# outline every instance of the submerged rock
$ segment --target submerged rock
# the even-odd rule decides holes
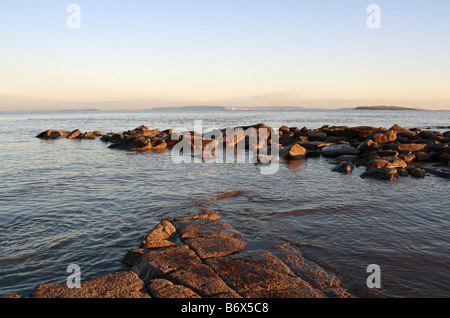
[[[371,168],[373,169],[369,169],[361,175],[361,178],[372,178],[391,181],[394,181],[398,179],[398,176],[397,169],[393,168]]]
[[[412,177],[417,178],[425,178],[426,174],[426,171],[427,170],[416,167],[411,167],[411,169],[409,171]]]
[[[338,172],[342,173],[349,174],[353,171],[354,167],[354,165],[353,163],[348,161],[343,161],[345,162],[342,162],[335,167],[333,169],[334,172]]]

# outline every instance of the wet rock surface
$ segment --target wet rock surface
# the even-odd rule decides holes
[[[279,258],[271,252],[263,249],[246,249],[247,239],[213,212],[205,209],[198,209],[196,216],[190,211],[187,216],[181,216],[163,220],[146,235],[141,246],[146,247],[128,251],[122,260],[131,270],[90,279],[82,282],[80,289],[69,289],[65,283],[55,284],[44,284],[37,286],[32,296],[38,298],[190,298],[302,298],[353,297],[341,284],[339,278],[316,264],[305,259],[300,251],[286,244],[279,247]],[[172,242],[172,246],[159,246],[161,241]]]

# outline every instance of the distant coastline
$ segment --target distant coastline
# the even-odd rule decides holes
[[[357,110],[424,110],[422,109],[412,108],[399,106],[361,106],[354,108]]]

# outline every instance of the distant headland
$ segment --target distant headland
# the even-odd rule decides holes
[[[397,106],[361,106],[354,109],[359,110],[419,110],[421,109],[405,107]]]

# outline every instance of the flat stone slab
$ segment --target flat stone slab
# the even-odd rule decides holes
[[[77,289],[69,289],[66,283],[46,284],[37,285],[30,298],[150,298],[144,286],[144,282],[134,273],[130,271],[126,272],[121,272],[95,278],[81,282],[81,288]]]
[[[186,287],[179,285],[174,284],[170,281],[165,279],[155,279],[149,281],[146,287],[151,296],[155,298],[173,299],[190,298],[188,299],[195,298],[201,298],[200,296],[190,289]]]
[[[206,238],[201,237],[197,238],[191,238],[184,241],[190,248],[194,250],[201,259],[205,259],[215,257],[219,257],[224,256],[235,253],[244,249],[247,243],[241,239],[225,237],[226,238],[219,238],[215,237],[211,238]]]
[[[245,251],[225,257],[213,258],[205,260],[205,263],[211,267],[228,285],[240,294],[266,291],[300,289],[312,289],[311,285],[301,279],[292,272],[284,263],[269,252],[264,250],[255,250],[251,251]]]
[[[225,294],[229,297],[240,298],[240,296],[223,281],[209,266],[202,264],[197,264],[195,265],[189,265],[178,270],[168,276],[170,280],[181,285],[188,287],[203,297],[213,297],[221,294]]]
[[[227,223],[221,220],[199,219],[195,219],[193,220],[183,220],[173,221],[172,223],[176,229],[181,239],[194,238],[202,237],[205,238],[237,238],[243,235],[237,231]]]
[[[201,264],[201,260],[195,253],[195,252],[184,245],[185,246],[178,246],[150,249],[145,249],[142,255],[133,266],[132,269],[142,280],[147,281],[150,279],[158,278],[162,278],[169,273],[177,270],[185,266],[195,264]]]

